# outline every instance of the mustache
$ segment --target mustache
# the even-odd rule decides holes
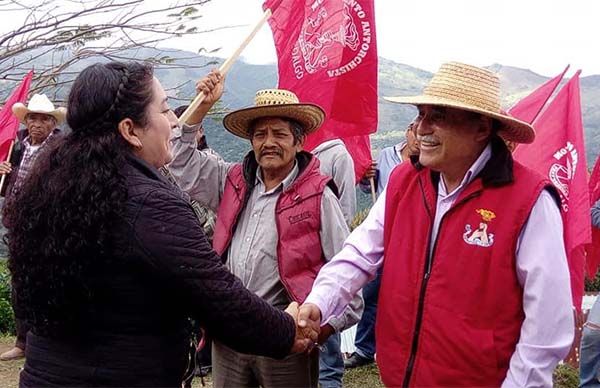
[[[265,155],[263,154],[270,153],[274,153],[278,155],[278,156],[282,156],[283,154],[282,150],[274,148],[270,148],[272,149],[265,149],[261,150],[259,156],[261,157]]]

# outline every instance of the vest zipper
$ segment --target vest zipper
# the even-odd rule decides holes
[[[432,235],[434,224],[434,218],[427,202],[421,179],[419,178],[419,183],[425,207],[431,222],[431,226],[429,231],[429,235],[427,249],[427,256],[425,262],[424,273],[419,296],[418,307],[410,356],[402,385],[404,387],[409,387],[410,379],[411,379],[417,352],[419,340],[419,336],[422,323],[425,294],[428,282],[431,273],[434,255],[437,246],[439,234],[444,220],[449,212],[458,205],[478,195],[478,193],[474,193],[464,198],[459,202],[452,205],[451,209],[442,216],[438,230],[438,234],[435,241],[433,242],[433,246],[430,251]]]

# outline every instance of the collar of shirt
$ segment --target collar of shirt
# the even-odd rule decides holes
[[[455,196],[457,194],[469,183],[476,177],[486,164],[489,160],[491,156],[491,144],[488,144],[480,155],[472,165],[466,173],[461,182],[459,186],[450,193],[447,193],[446,187],[443,180],[443,177],[440,178],[438,185],[438,197],[444,199]]]
[[[402,141],[404,142],[399,143],[393,147],[401,163],[402,162],[404,161],[401,153],[403,149],[407,146],[407,141]]]
[[[269,191],[265,191],[265,185],[262,179],[261,167],[258,167],[256,174],[256,180],[255,182],[256,186],[259,190],[260,194],[271,194],[281,189],[282,191],[288,188],[292,184],[299,174],[299,170],[297,161],[294,161],[294,166],[290,173],[286,176],[282,182],[281,182],[275,187]]]

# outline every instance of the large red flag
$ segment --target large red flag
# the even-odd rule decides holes
[[[523,121],[529,123],[533,123],[545,105],[560,83],[566,72],[569,68],[568,64],[562,73],[544,83],[530,94],[519,101],[507,111],[510,115]]]
[[[588,245],[586,251],[587,254],[586,259],[586,272],[588,277],[594,279],[600,265],[600,228],[592,226],[592,241],[591,245]],[[600,157],[597,159],[591,174],[588,185],[591,205],[595,204],[600,198]]]
[[[554,99],[533,124],[537,132],[536,140],[531,144],[519,146],[514,153],[515,159],[527,166],[536,170],[549,178],[557,189],[561,200],[561,212],[563,220],[565,247],[569,262],[574,307],[580,308],[583,291],[583,279],[585,264],[582,246],[591,242],[590,202],[587,181],[587,172],[581,108],[578,71],[560,91]]]
[[[364,172],[371,160],[369,140],[357,138],[375,132],[377,127],[377,54],[374,15],[374,0],[266,0],[262,8],[272,10],[272,17],[268,20],[272,29],[278,57],[279,87],[293,91],[301,101],[318,104],[325,110],[327,118],[322,127],[315,133],[309,136],[305,144],[306,149],[311,150],[324,141],[339,138],[343,140],[354,159],[355,165]]]
[[[7,158],[11,143],[15,139],[17,131],[19,127],[19,122],[16,116],[12,112],[12,107],[15,103],[20,102],[24,103],[25,101],[30,87],[33,71],[30,71],[21,82],[6,101],[0,112],[0,161],[5,161]]]

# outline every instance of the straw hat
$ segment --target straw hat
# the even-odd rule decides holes
[[[46,95],[42,94],[35,94],[30,100],[27,106],[20,102],[16,103],[12,106],[12,110],[15,116],[23,123],[25,123],[25,116],[29,113],[37,113],[46,114],[54,117],[57,121],[57,125],[63,122],[66,116],[66,109],[62,107],[56,108]]]
[[[417,105],[432,105],[450,107],[478,113],[492,118],[501,123],[499,134],[506,140],[518,143],[532,143],[535,137],[535,131],[531,125],[503,113],[500,106],[499,78],[496,74],[488,70],[477,67],[455,62],[450,62],[442,65],[420,96],[402,97],[384,97],[389,101],[399,103]]]
[[[293,92],[281,89],[267,89],[256,92],[254,106],[234,111],[226,115],[222,121],[226,129],[235,135],[246,139],[250,139],[248,132],[251,122],[259,118],[272,117],[280,117],[294,120],[301,124],[304,129],[304,133],[307,134],[314,132],[320,127],[324,120],[325,114],[322,108],[314,104],[304,103],[300,103],[297,97]]]

